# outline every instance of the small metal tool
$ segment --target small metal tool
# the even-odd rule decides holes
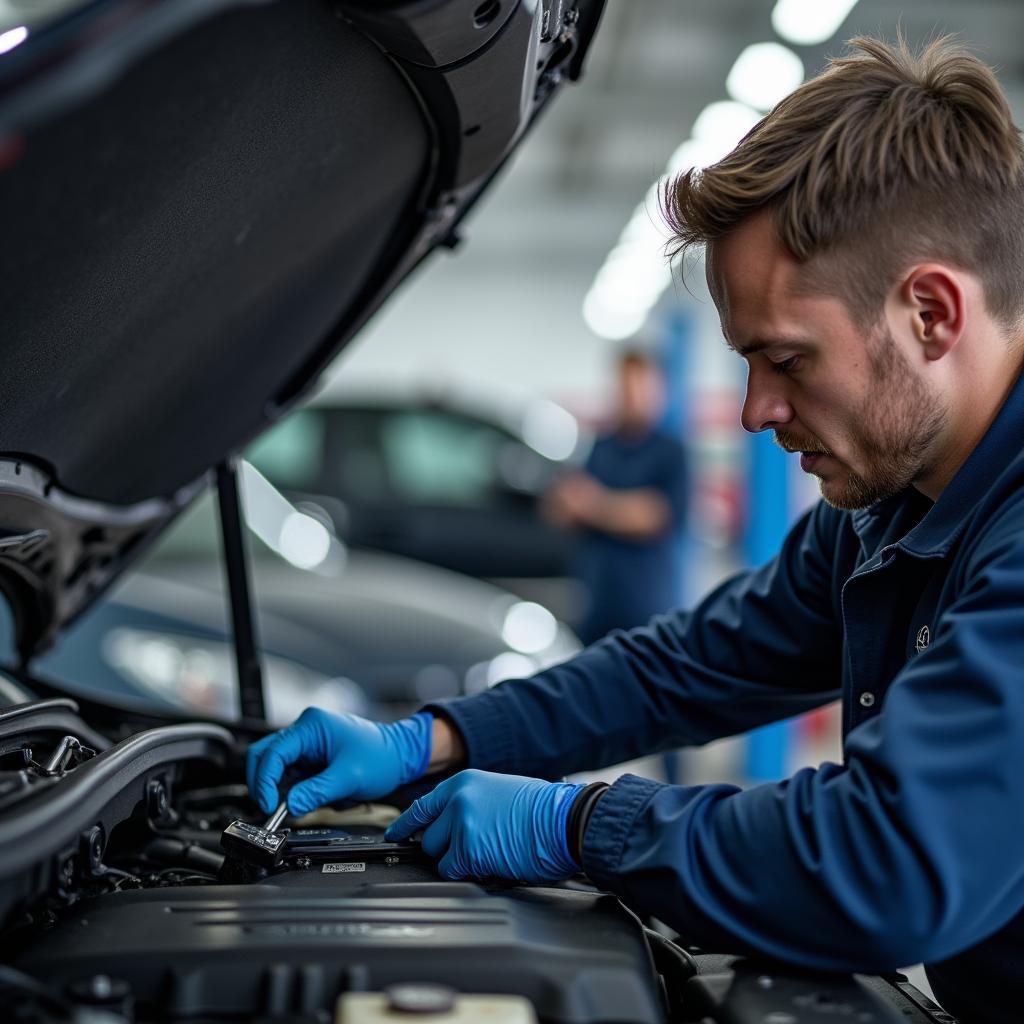
[[[281,803],[273,813],[267,820],[263,827],[267,832],[275,832],[277,831],[287,815],[287,801]]]
[[[225,852],[239,860],[265,868],[273,868],[279,865],[283,856],[287,835],[278,830],[287,814],[287,803],[282,802],[262,827],[237,820],[228,825],[221,837],[221,845]]]

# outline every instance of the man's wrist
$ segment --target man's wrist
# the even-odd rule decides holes
[[[430,757],[426,774],[433,774],[465,766],[466,756],[465,744],[457,728],[447,719],[435,713],[433,718]]]
[[[595,808],[609,787],[607,783],[595,782],[584,787],[576,796],[569,811],[566,821],[566,843],[570,855],[578,865],[582,866],[582,853],[584,836]]]

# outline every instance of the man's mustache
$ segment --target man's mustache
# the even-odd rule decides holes
[[[775,431],[773,435],[774,443],[790,454],[799,452],[832,456],[831,450],[816,440],[804,440],[783,432]]]

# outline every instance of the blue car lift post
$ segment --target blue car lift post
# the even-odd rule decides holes
[[[789,480],[790,460],[782,449],[775,445],[769,432],[750,435],[748,442],[748,502],[744,542],[744,553],[747,563],[752,566],[761,565],[777,554],[790,524]],[[794,723],[783,721],[764,726],[752,732],[747,738],[745,775],[752,782],[776,781],[785,777],[795,729]]]

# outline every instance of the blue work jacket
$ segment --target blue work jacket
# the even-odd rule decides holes
[[[689,941],[711,950],[759,953],[822,970],[883,971],[923,960],[940,1001],[967,1024],[1017,1024],[1024,1019],[1024,441],[1024,382],[1021,378],[984,437],[934,505],[912,489],[865,510],[844,513],[820,502],[794,526],[774,561],[728,579],[691,612],[675,612],[596,644],[561,666],[440,707],[460,729],[473,767],[549,778],[738,733],[843,697],[844,763],[803,769],[786,781],[741,790],[731,785],[671,786],[626,774],[599,802],[583,839],[583,865],[592,879],[631,906],[670,923]]]

